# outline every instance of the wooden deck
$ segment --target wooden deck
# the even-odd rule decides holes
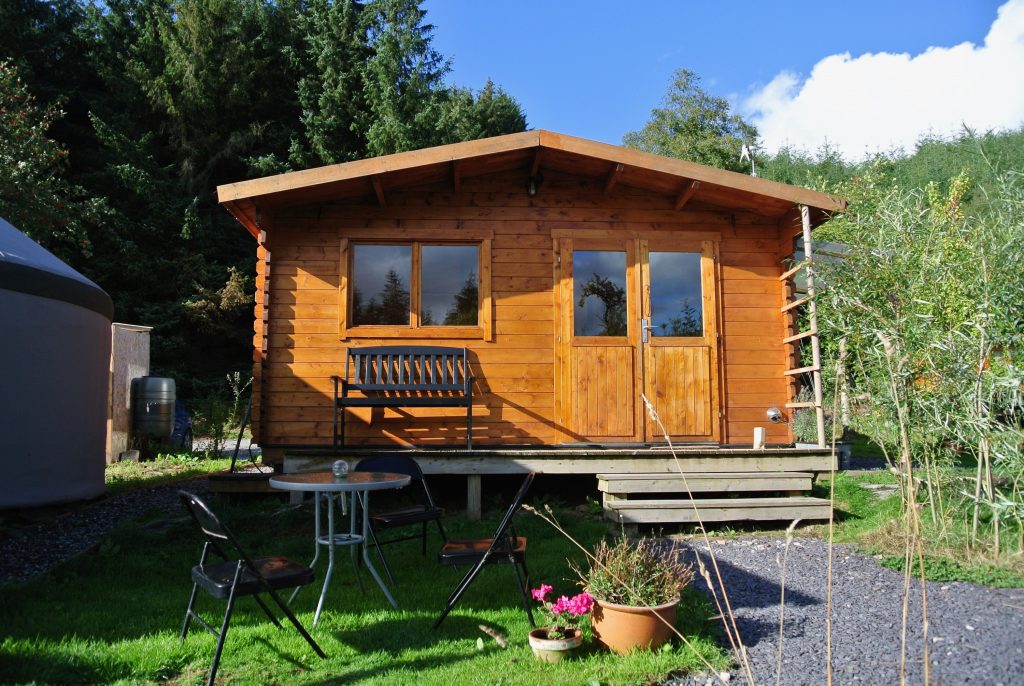
[[[675,455],[664,445],[573,445],[552,447],[510,447],[467,450],[428,448],[419,449],[371,448],[328,449],[299,449],[284,453],[284,472],[297,472],[324,469],[335,459],[355,460],[375,454],[407,454],[415,458],[425,473],[467,476],[467,513],[479,517],[483,475],[522,474],[532,471],[541,474],[594,474],[605,497],[606,515],[625,524],[694,522],[694,512],[679,473],[683,473],[705,521],[820,519],[829,517],[827,501],[796,495],[810,490],[815,475],[833,470],[837,464],[828,449],[724,447],[705,445],[676,448]]]

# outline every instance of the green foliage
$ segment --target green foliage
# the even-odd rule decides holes
[[[628,133],[623,138],[624,145],[645,151],[695,162],[724,169],[743,172],[749,169],[746,163],[740,161],[741,146],[745,143],[752,146],[757,140],[757,130],[732,111],[727,100],[711,95],[700,86],[700,77],[690,70],[676,70],[662,106],[652,110],[650,120],[641,130]]]
[[[0,215],[50,251],[65,258],[90,254],[92,248],[87,233],[89,224],[100,222],[106,213],[106,205],[101,199],[89,198],[84,189],[67,181],[64,175],[67,165],[67,151],[49,135],[51,127],[63,114],[57,105],[40,106],[21,78],[17,68],[10,63],[0,61]]]
[[[593,550],[594,557],[586,571],[579,572],[584,588],[594,597],[599,600],[621,605],[650,606],[661,605],[678,599],[681,593],[693,580],[693,572],[690,566],[679,561],[675,550],[665,550],[656,540],[645,538],[631,540],[623,536],[612,545],[603,539]]]
[[[212,394],[224,370],[246,367],[251,356],[253,241],[216,202],[214,186],[257,176],[447,142],[524,130],[525,120],[517,102],[490,81],[478,92],[445,85],[448,63],[432,46],[432,30],[415,0],[280,0],[108,0],[104,2],[19,0],[0,4],[0,60],[9,59],[22,71],[23,84],[12,74],[3,78],[4,98],[15,98],[31,135],[19,136],[19,128],[6,120],[0,134],[1,159],[25,162],[21,167],[5,162],[0,189],[0,213],[112,294],[117,320],[154,326],[151,357],[154,373],[176,377],[180,396],[189,400]],[[20,95],[19,88],[40,98],[40,105]]]

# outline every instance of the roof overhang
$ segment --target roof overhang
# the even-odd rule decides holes
[[[256,237],[261,229],[261,209],[311,204],[368,195],[384,205],[389,190],[449,180],[457,187],[461,178],[522,168],[532,177],[545,168],[604,179],[606,191],[619,183],[673,196],[677,210],[690,201],[745,210],[781,219],[797,205],[811,207],[812,223],[819,224],[832,213],[845,208],[845,200],[837,196],[650,153],[541,130],[536,130],[466,142],[457,143],[283,174],[218,186],[218,200]]]

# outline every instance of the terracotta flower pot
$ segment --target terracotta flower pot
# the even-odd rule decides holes
[[[529,642],[536,658],[545,662],[556,663],[575,655],[582,643],[582,632],[578,629],[571,629],[566,631],[567,637],[558,639],[548,639],[546,627],[532,630],[529,634]]]
[[[591,621],[594,637],[598,644],[620,654],[624,654],[635,648],[653,650],[664,644],[670,637],[675,623],[678,600],[650,608],[621,605],[595,599],[591,617]]]

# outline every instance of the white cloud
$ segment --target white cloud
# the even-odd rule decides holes
[[[745,100],[742,110],[758,128],[764,144],[771,152],[788,145],[813,151],[827,140],[849,159],[860,159],[865,155],[898,147],[910,149],[923,134],[949,135],[965,125],[981,131],[1020,127],[1024,119],[1024,0],[1010,0],[1001,7],[981,47],[968,42],[951,47],[931,47],[919,55],[871,53],[853,57],[848,53],[831,55],[816,63],[807,79],[784,71]]]

